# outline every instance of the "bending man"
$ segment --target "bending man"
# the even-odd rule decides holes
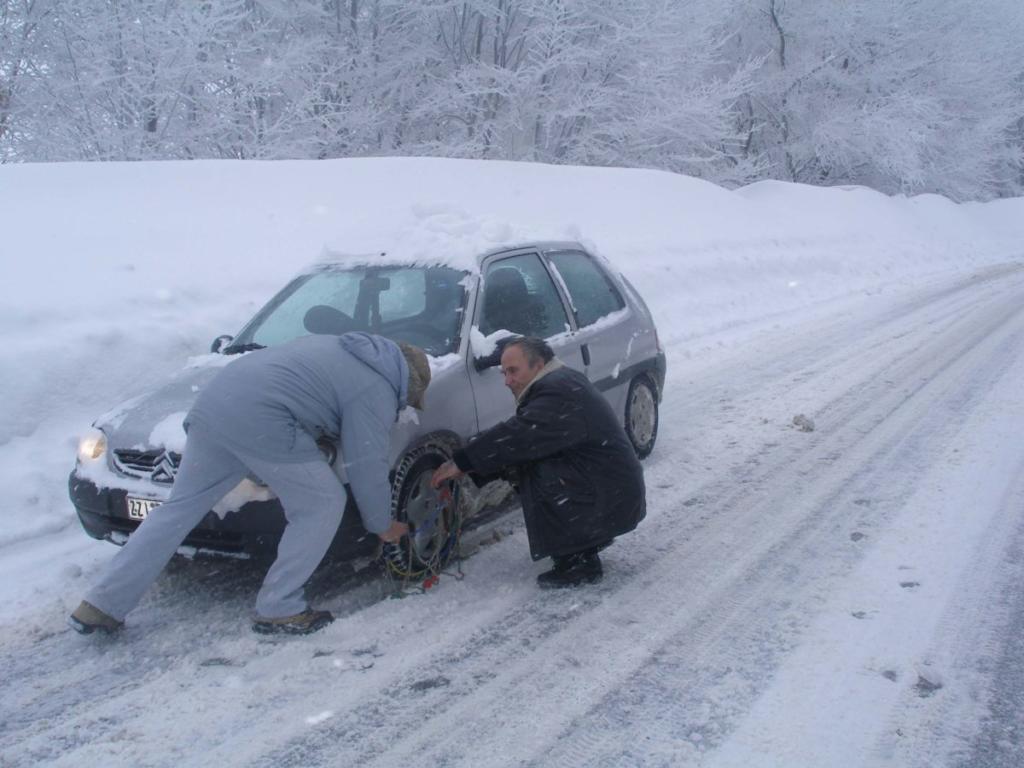
[[[68,620],[81,633],[119,628],[187,535],[221,498],[252,471],[280,498],[287,522],[273,562],[257,596],[254,632],[301,634],[315,631],[334,620],[329,612],[309,608],[302,589],[327,551],[341,522],[347,499],[346,490],[315,443],[322,436],[340,442],[348,479],[366,529],[386,542],[398,541],[408,527],[390,518],[389,435],[399,410],[408,404],[420,409],[431,371],[423,350],[364,333],[349,333],[341,336],[311,335],[247,354],[229,364],[202,390],[185,421],[187,436],[181,464],[169,498],[144,520]]]

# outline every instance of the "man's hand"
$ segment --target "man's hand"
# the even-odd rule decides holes
[[[454,461],[447,461],[436,469],[433,474],[431,480],[431,486],[436,489],[440,487],[445,481],[461,478],[465,473],[458,468]]]
[[[409,527],[406,523],[393,520],[388,530],[378,535],[383,542],[392,543],[396,543],[405,535],[409,533]]]

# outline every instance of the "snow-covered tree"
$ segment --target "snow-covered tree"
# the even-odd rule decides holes
[[[992,0],[965,5],[953,0],[905,0],[901,2],[816,3],[787,0],[752,0],[736,7],[737,45],[744,55],[764,57],[755,84],[737,117],[747,135],[744,152],[768,162],[769,175],[812,184],[861,183],[891,192],[939,191],[957,198],[977,196],[980,190],[995,190],[997,170],[1012,167],[1018,160],[1007,133],[1022,111],[1013,96],[1006,66],[1018,57],[1021,14],[1011,4]]]
[[[0,0],[0,161],[20,159],[15,149],[25,137],[24,132],[30,121],[30,99],[23,97],[33,84],[44,77],[46,36],[45,27],[52,15],[52,6],[43,0]]]
[[[440,155],[666,168],[735,186],[768,176],[815,184],[861,183],[889,192],[936,191],[961,199],[1024,193],[1024,69],[1018,47],[1024,32],[1024,5],[1016,0],[852,0],[304,0],[0,0],[0,160],[199,158],[316,158],[396,154]]]

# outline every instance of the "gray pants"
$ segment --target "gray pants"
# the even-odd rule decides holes
[[[115,556],[102,576],[84,599],[119,621],[135,607],[188,534],[216,504],[252,470],[276,493],[284,508],[287,524],[277,551],[277,557],[268,571],[256,600],[256,613],[263,618],[281,618],[299,613],[308,608],[302,588],[322,559],[339,527],[347,499],[345,488],[325,460],[297,463],[272,463],[231,449],[198,424],[189,430],[181,464],[168,501],[154,509]]]

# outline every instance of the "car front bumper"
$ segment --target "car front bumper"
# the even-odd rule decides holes
[[[285,515],[277,498],[266,501],[250,501],[236,511],[221,516],[210,510],[181,544],[202,553],[237,556],[273,557],[286,523]],[[69,478],[69,495],[84,531],[91,537],[122,545],[142,522],[128,517],[125,489],[102,488],[72,471]],[[369,535],[362,527],[357,509],[350,493],[342,523],[330,549],[331,555],[349,558],[369,555],[376,545],[376,537]]]

